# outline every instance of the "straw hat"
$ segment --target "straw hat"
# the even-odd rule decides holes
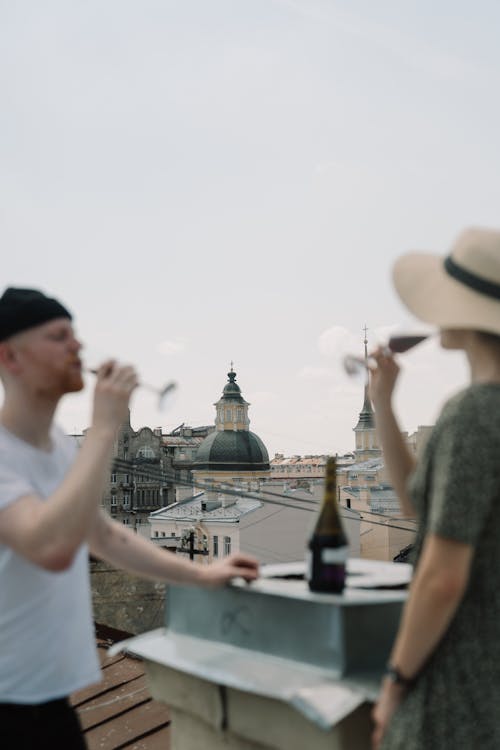
[[[467,329],[500,333],[500,231],[480,228],[469,228],[462,232],[452,247],[449,255],[445,258],[427,253],[408,253],[397,260],[393,269],[393,278],[396,290],[404,303],[413,314],[423,321],[442,328]]]

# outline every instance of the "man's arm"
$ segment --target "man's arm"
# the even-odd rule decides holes
[[[19,554],[39,566],[52,571],[64,570],[69,566],[80,545],[86,540],[95,524],[97,508],[105,486],[106,475],[109,468],[116,431],[125,417],[130,395],[137,382],[134,370],[129,367],[120,367],[108,362],[99,371],[95,391],[93,420],[79,453],[62,483],[46,501],[34,495],[26,495],[8,505],[0,511],[0,542],[12,548]]]
[[[170,552],[159,548],[141,536],[113,520],[101,512],[89,539],[89,547],[92,554],[96,557],[143,578],[177,584],[195,585],[209,587],[221,585],[236,577],[242,577],[248,581],[256,579],[258,575],[258,565],[254,558],[240,553],[236,553],[209,565],[199,565],[181,558]]]
[[[406,679],[412,679],[417,676],[447,630],[464,595],[468,582],[473,553],[472,545],[443,538],[435,534],[430,534],[426,539],[418,566],[410,588],[410,594],[404,609],[397,637],[391,655],[390,662]],[[405,689],[386,678],[383,682],[380,696],[374,711],[375,730],[373,748],[378,748],[389,721],[405,694]]]

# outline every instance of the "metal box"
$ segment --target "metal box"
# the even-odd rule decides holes
[[[409,577],[409,566],[383,563],[367,560],[349,560],[347,586],[342,595],[317,594],[310,592],[305,581],[297,579],[304,567],[302,563],[264,567],[264,577],[251,585],[241,583],[217,590],[203,590],[187,587],[170,587],[165,625],[170,632],[205,639],[287,659],[331,671],[337,678],[358,672],[376,672],[383,669],[394,639],[406,593],[394,586],[402,586]]]

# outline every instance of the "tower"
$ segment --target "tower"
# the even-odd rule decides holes
[[[216,404],[216,418],[215,422],[217,431],[249,431],[249,424],[248,411],[249,403],[244,400],[241,394],[241,390],[236,382],[236,373],[233,369],[233,362],[231,362],[231,371],[227,374],[228,380],[224,388],[222,396]]]
[[[358,424],[354,427],[355,437],[355,451],[356,461],[359,462],[380,456],[381,452],[377,442],[374,415],[369,395],[369,376],[367,367],[366,374],[366,379],[364,389],[364,400],[362,409],[359,415]],[[365,324],[364,331],[364,339],[365,361],[368,365],[367,338],[367,328]]]

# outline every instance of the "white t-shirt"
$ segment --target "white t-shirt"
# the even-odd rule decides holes
[[[66,696],[76,690],[99,680],[100,672],[95,644],[88,567],[88,553],[85,544],[80,548],[70,568],[62,572],[51,572],[38,567],[17,554],[10,548],[0,543],[0,702],[34,704]],[[52,430],[52,451],[46,452],[35,448],[0,426],[0,509],[28,494],[35,494],[45,499],[59,486],[76,456],[77,445],[58,428]]]

